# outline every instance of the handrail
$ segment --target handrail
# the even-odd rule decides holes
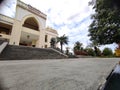
[[[61,55],[66,56],[64,57],[68,58],[68,56],[61,52],[53,48],[48,48],[51,49],[56,52],[60,54]]]
[[[3,42],[0,46],[0,55],[2,52],[8,44],[8,42]]]

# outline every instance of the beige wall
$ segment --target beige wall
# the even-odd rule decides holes
[[[50,47],[50,44],[51,38],[55,38],[59,35],[55,33],[53,33],[51,32],[46,30],[45,33],[45,35],[49,36],[47,38],[47,42],[45,42],[45,45],[47,45],[47,47]],[[57,48],[57,45],[56,46]]]
[[[16,12],[15,21],[13,25],[12,34],[11,35],[10,44],[20,45],[19,44],[19,43],[21,35],[21,31],[25,31],[32,34],[39,34],[39,40],[36,41],[36,46],[39,47],[43,47],[44,45],[44,39],[43,41],[44,36],[46,21],[46,20],[41,18],[41,17],[36,16],[38,15],[33,14],[27,10],[22,8],[18,6],[16,8]],[[40,33],[37,33],[37,31],[32,30],[34,31],[31,30],[31,31],[24,28],[22,26],[24,22],[27,18],[30,18],[28,17],[33,17],[37,20],[39,27],[39,29]]]
[[[16,20],[14,20],[12,31],[10,40],[10,44],[20,45],[19,44],[21,33],[21,31],[22,27],[20,21]]]
[[[39,30],[40,28],[40,30],[45,28],[45,24],[47,24],[44,22],[47,22],[36,15],[31,13],[32,12],[28,12],[27,10],[20,8],[22,7],[17,6],[17,10],[16,17],[17,20],[22,21],[21,23],[25,23],[24,22],[27,18],[32,17],[36,18],[36,20],[37,20],[40,27]]]
[[[46,20],[32,13],[27,10],[22,8],[19,6],[17,6],[16,9],[17,13],[16,11],[16,17],[15,18],[20,21],[22,21],[23,24],[24,22],[27,18],[32,17],[36,18],[36,20],[37,20],[40,27],[39,29],[42,30],[44,30],[46,25]]]

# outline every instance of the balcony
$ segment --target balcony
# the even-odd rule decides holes
[[[0,38],[9,39],[10,39],[10,35],[0,33]]]
[[[0,22],[3,23],[11,25],[13,25],[14,19],[1,14],[0,15]]]
[[[40,34],[40,32],[26,27],[22,27],[22,32],[24,32],[35,35],[39,36]]]

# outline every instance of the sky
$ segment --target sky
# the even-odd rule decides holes
[[[36,8],[37,9],[41,11],[47,15],[46,28],[47,26],[52,27],[52,28],[57,30],[59,34],[59,36],[65,35],[68,36],[69,40],[69,44],[64,46],[64,50],[65,48],[66,47],[70,47],[71,52],[76,41],[79,41],[84,44],[82,45],[85,47],[91,43],[88,36],[88,30],[89,26],[92,21],[90,17],[94,13],[94,9],[93,11],[92,6],[89,6],[88,3],[91,0],[20,0],[27,4],[29,4]],[[2,12],[0,9],[0,13],[4,14],[11,17],[14,17],[15,9],[16,0],[4,0],[4,3],[1,4],[0,7],[2,10]],[[105,47],[110,47],[113,51],[115,48],[115,44],[113,45],[108,45],[100,47],[100,49],[103,49]]]

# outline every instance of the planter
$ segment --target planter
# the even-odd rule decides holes
[[[77,55],[88,55],[87,52],[83,51],[74,51],[74,54]]]
[[[115,51],[115,55],[120,57],[120,49],[116,49]]]

